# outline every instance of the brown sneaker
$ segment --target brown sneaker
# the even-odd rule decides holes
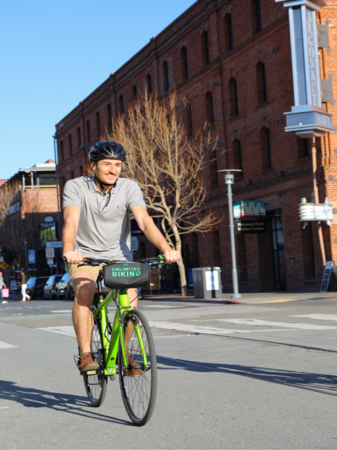
[[[84,371],[85,372],[93,370],[97,370],[99,368],[99,364],[94,360],[94,356],[92,352],[88,352],[83,354],[80,356],[80,364],[78,368],[79,368],[81,376],[82,375]]]
[[[124,369],[124,375],[126,376],[133,377],[137,377],[141,375],[142,375],[142,369],[138,368],[132,368],[131,370],[127,369]],[[127,351],[127,358],[128,364],[130,364],[132,366],[138,366],[138,365],[133,359],[129,353]]]

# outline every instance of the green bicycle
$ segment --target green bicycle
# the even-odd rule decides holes
[[[150,420],[155,406],[157,387],[157,362],[154,342],[149,325],[143,313],[131,308],[127,292],[127,288],[143,286],[149,282],[149,269],[146,263],[160,266],[163,262],[163,257],[161,257],[144,259],[137,262],[123,262],[83,258],[83,264],[95,266],[105,264],[97,279],[98,291],[98,299],[94,301],[92,306],[94,321],[94,327],[92,337],[92,352],[100,366],[98,370],[83,372],[83,379],[87,395],[91,404],[95,407],[101,406],[105,398],[108,379],[114,380],[118,374],[123,403],[132,422],[138,426],[143,426]],[[116,309],[114,321],[110,323],[107,308],[112,301],[116,304]],[[103,280],[106,287],[112,288],[105,299],[102,292],[102,284]]]

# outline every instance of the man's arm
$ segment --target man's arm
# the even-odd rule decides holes
[[[84,258],[80,252],[75,252],[75,247],[77,235],[77,230],[80,217],[80,207],[73,205],[69,205],[64,208],[64,216],[63,239],[63,254],[66,258],[68,263],[75,264],[80,264]]]
[[[158,228],[155,224],[153,220],[149,215],[145,206],[137,206],[132,209],[132,213],[134,216],[140,229],[144,233],[148,240],[156,246],[164,256],[166,261],[172,263],[178,261],[180,258],[180,253],[172,249]]]

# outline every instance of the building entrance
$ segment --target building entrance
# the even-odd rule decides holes
[[[284,238],[283,229],[282,210],[276,210],[271,212],[267,212],[266,220],[267,232],[265,233],[258,234],[259,268],[261,292],[275,291],[281,291],[286,290],[285,256],[284,249]]]

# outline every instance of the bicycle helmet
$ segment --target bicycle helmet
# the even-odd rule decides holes
[[[99,160],[111,158],[118,159],[122,161],[126,161],[126,152],[121,144],[115,142],[109,141],[102,142],[98,142],[95,146],[91,147],[89,154],[89,162],[98,162]]]

